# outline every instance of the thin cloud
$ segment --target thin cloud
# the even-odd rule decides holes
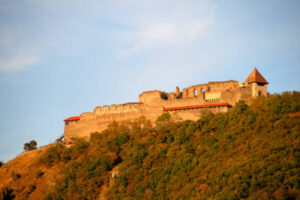
[[[35,56],[18,55],[20,56],[15,56],[8,59],[7,60],[3,59],[0,60],[0,72],[10,72],[21,71],[25,70],[34,65],[39,61],[39,58]]]
[[[175,45],[181,46],[184,45],[189,45],[189,44],[203,35],[214,22],[210,19],[203,20],[196,20],[189,22],[188,21],[179,23],[154,23],[146,27],[140,27],[137,29],[126,34],[128,38],[134,38],[131,46],[127,49],[120,52],[120,57],[124,57],[137,52],[143,49],[148,48],[154,48],[169,47]]]
[[[133,9],[134,10],[138,10],[136,13],[133,13],[133,17],[128,20],[123,21],[130,29],[125,31],[121,29],[120,38],[120,43],[123,44],[122,48],[118,54],[120,58],[126,57],[139,52],[150,49],[155,51],[164,48],[165,50],[190,46],[194,45],[196,40],[203,39],[210,29],[214,25],[215,11],[216,7],[214,5],[203,0],[196,3],[196,7],[182,1],[178,4],[173,4],[169,2],[168,6],[162,2],[155,4],[151,4],[148,9],[143,7],[139,9]],[[141,20],[139,10],[143,10],[144,11]],[[147,10],[155,10],[155,15]]]

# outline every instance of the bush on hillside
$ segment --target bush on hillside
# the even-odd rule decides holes
[[[25,151],[29,151],[33,150],[37,148],[37,142],[35,140],[31,140],[29,143],[25,143],[24,145],[24,149]]]
[[[36,171],[36,177],[38,178],[44,175],[45,172],[44,172],[40,170]]]
[[[44,164],[48,166],[50,166],[56,162],[60,161],[61,160],[63,151],[65,148],[62,144],[58,143],[54,146],[49,147],[45,153],[41,156],[40,161]]]
[[[0,161],[0,169],[5,163],[2,161]]]
[[[13,194],[14,190],[6,186],[5,188],[4,186],[1,190],[0,197],[0,199],[7,200],[11,200],[15,199],[15,194]]]

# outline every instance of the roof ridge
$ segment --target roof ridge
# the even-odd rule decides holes
[[[258,70],[256,67],[255,67],[248,77],[245,81],[244,83],[248,83],[248,84],[256,82],[256,83],[269,84],[267,81]]]

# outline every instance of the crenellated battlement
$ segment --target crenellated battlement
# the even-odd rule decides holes
[[[181,92],[178,86],[174,92],[167,92],[158,90],[146,91],[139,95],[139,102],[132,102],[121,104],[117,104],[98,106],[95,108],[93,112],[85,112],[78,116],[65,119],[65,141],[70,142],[72,137],[85,137],[89,138],[90,133],[95,132],[100,132],[106,128],[108,124],[113,121],[134,120],[140,116],[144,116],[154,123],[158,116],[164,112],[175,112],[183,119],[189,119],[194,120],[198,119],[203,109],[209,109],[212,113],[222,112],[226,112],[240,100],[248,101],[252,98],[260,95],[267,96],[267,85],[268,83],[258,71],[255,68],[253,71],[244,83],[232,80],[228,81],[210,82],[203,84],[194,85],[183,89]]]
[[[93,112],[85,112],[80,115],[80,120],[90,119],[104,115],[117,114],[119,114],[131,112],[138,112],[142,110],[144,106],[144,104],[139,102],[131,102],[129,103],[121,104],[117,104],[98,106],[96,107]]]
[[[101,107],[102,106],[98,106],[95,108],[93,113],[96,115],[110,114],[117,113],[121,113],[130,112],[139,111],[143,108],[144,104],[139,102],[129,102],[131,103],[119,104],[105,105]]]

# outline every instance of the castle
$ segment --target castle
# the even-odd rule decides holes
[[[185,88],[181,91],[177,86],[175,92],[169,93],[157,90],[143,92],[139,96],[139,102],[134,102],[116,105],[117,104],[100,106],[96,107],[93,112],[87,112],[83,113],[79,116],[70,117],[64,120],[65,122],[65,126],[64,139],[66,143],[70,143],[72,137],[85,137],[89,139],[91,132],[100,132],[103,130],[113,121],[133,120],[141,116],[144,116],[153,122],[164,112],[176,112],[178,116],[184,120],[198,120],[202,110],[207,109],[214,113],[222,112],[226,112],[240,100],[249,101],[251,98],[259,96],[267,96],[267,85],[268,83],[265,78],[261,75],[259,71],[255,68],[243,83],[236,81],[210,82],[206,84],[200,84]]]

